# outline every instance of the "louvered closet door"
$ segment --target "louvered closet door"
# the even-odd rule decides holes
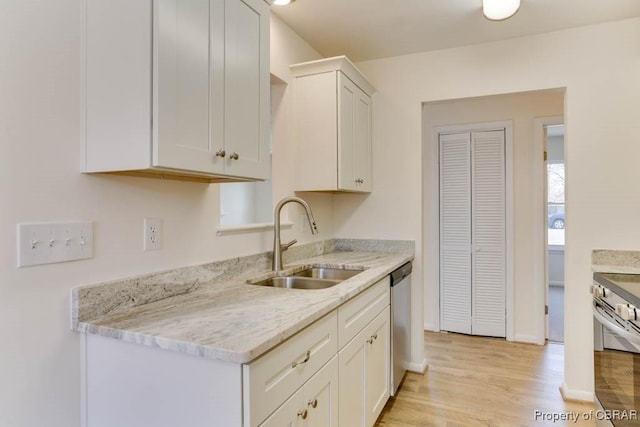
[[[506,336],[506,309],[505,200],[505,133],[501,131],[469,132],[439,136],[440,152],[440,329],[453,332],[502,337]]]
[[[467,132],[462,134],[440,135],[440,297],[440,326],[442,330],[471,334],[471,329],[471,185],[471,159],[470,152],[471,134]]]
[[[504,131],[472,132],[472,203],[472,264],[471,268],[472,298],[472,334],[501,337],[506,337],[505,316],[506,284],[505,261],[505,142]]]

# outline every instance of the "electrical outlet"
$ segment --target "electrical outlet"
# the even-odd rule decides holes
[[[144,218],[144,232],[143,234],[144,238],[143,247],[144,251],[158,250],[161,249],[162,241],[162,223],[161,219],[155,218]]]

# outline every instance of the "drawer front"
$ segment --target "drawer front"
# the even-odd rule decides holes
[[[245,426],[255,426],[262,421],[287,399],[328,361],[337,353],[337,315],[334,311],[295,335],[266,354],[252,362],[243,366],[244,402],[244,410]]]
[[[338,348],[342,348],[346,344],[352,339],[390,303],[390,282],[389,275],[343,305],[338,308]]]

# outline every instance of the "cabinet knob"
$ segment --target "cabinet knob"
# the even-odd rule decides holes
[[[307,417],[308,413],[306,409],[299,411],[297,415],[301,417],[304,421]]]
[[[312,399],[314,400],[309,400],[308,402],[308,406],[310,406],[315,409],[316,408],[318,403],[317,399]]]
[[[364,179],[360,178],[358,178],[354,181],[359,184],[363,184],[364,183]]]
[[[224,149],[221,149],[219,150],[215,153],[217,157],[219,157],[224,158],[226,155],[226,153]]]
[[[239,158],[239,154],[235,152],[230,155],[230,159],[234,160],[238,160]]]

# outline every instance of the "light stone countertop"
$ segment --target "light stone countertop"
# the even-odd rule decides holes
[[[293,335],[375,283],[406,262],[413,259],[413,250],[391,253],[357,251],[333,252],[299,260],[285,266],[285,271],[309,265],[346,268],[350,267],[367,268],[363,272],[331,288],[315,290],[304,290],[277,288],[252,285],[245,283],[248,277],[240,275],[235,278],[188,284],[181,284],[188,289],[180,293],[137,305],[118,307],[94,318],[84,319],[77,312],[78,298],[84,288],[76,288],[72,294],[74,301],[74,330],[110,337],[124,341],[180,352],[192,355],[238,363],[246,363],[256,358]],[[267,275],[263,274],[254,274],[251,279]],[[341,249],[337,243],[331,250]],[[93,287],[94,293],[98,294],[98,287]]]
[[[627,274],[640,274],[640,251],[596,249],[592,251],[592,268],[593,272]]]

